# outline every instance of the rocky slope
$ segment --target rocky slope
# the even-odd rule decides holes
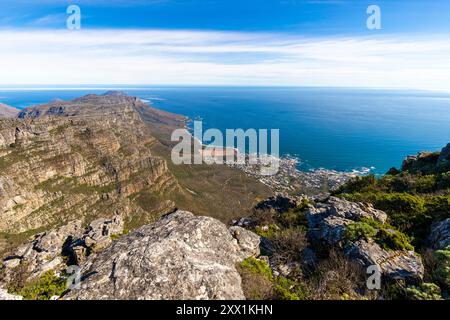
[[[244,299],[240,276],[236,269],[236,264],[249,257],[259,255],[259,236],[239,227],[227,228],[224,224],[212,218],[195,216],[188,212],[178,211],[164,217],[155,224],[142,227],[115,242],[105,250],[89,259],[83,266],[81,271],[83,280],[79,286],[64,296],[64,299]]]
[[[71,101],[56,101],[46,105],[31,107],[20,112],[17,119],[6,119],[0,121],[0,232],[9,233],[17,233],[39,229],[47,229],[76,218],[83,218],[86,222],[100,216],[118,214],[131,220],[130,212],[134,217],[170,211],[175,205],[169,201],[156,201],[151,208],[144,209],[131,200],[145,193],[165,194],[177,188],[177,183],[169,171],[165,161],[151,153],[149,146],[157,141],[151,135],[147,125],[142,121],[136,108],[142,104],[138,99],[115,93],[111,93],[102,96],[90,95]]]
[[[74,278],[82,281],[73,283],[71,287],[67,288],[65,278],[62,282],[61,291],[54,294],[64,294],[63,299],[244,299],[241,283],[241,278],[236,266],[246,258],[259,256],[260,236],[240,227],[229,227],[214,218],[197,216],[185,211],[177,211],[163,217],[156,223],[144,226],[127,235],[118,236],[123,232],[123,222],[120,218],[95,220],[86,228],[81,227],[80,221],[73,221],[55,230],[37,235],[34,240],[18,248],[14,254],[4,260],[0,275],[0,283],[10,291],[24,294],[27,299],[29,291],[33,294],[42,290],[42,294],[49,294],[41,280],[49,273],[61,275],[75,266],[81,267]],[[20,299],[21,296],[11,294],[0,288],[0,299]],[[33,290],[27,290],[27,284],[31,284]],[[56,278],[52,279],[53,283],[61,282]]]
[[[11,118],[16,117],[19,112],[19,110],[5,104],[0,103],[0,118]]]

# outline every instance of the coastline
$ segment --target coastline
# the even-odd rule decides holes
[[[248,162],[250,154],[245,153],[245,163],[226,163],[224,160],[223,165],[235,168],[256,179],[268,187],[277,194],[296,194],[300,193],[310,195],[314,195],[322,193],[327,193],[336,189],[345,183],[350,179],[358,176],[362,176],[371,172],[374,168],[364,168],[361,170],[354,169],[349,172],[323,168],[313,168],[307,171],[303,171],[298,168],[300,160],[298,157],[288,156],[282,156],[275,159],[279,165],[279,169],[277,173],[273,175],[265,175],[260,172],[264,165],[261,162],[261,158],[257,157],[258,161],[255,165]],[[204,159],[204,162],[213,161],[216,156],[220,157],[225,155],[229,150],[236,156],[240,151],[235,147],[224,147],[220,146],[206,145],[193,135],[192,128],[189,127],[189,122],[195,121],[183,115],[186,119],[184,128],[188,131],[192,138],[198,142],[201,146]],[[222,149],[224,154],[216,155],[214,151],[204,154],[207,149],[217,150]],[[269,155],[263,157],[276,158]]]

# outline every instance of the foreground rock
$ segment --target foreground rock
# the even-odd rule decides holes
[[[2,263],[5,269],[3,282],[8,283],[14,280],[19,271],[27,281],[33,278],[37,278],[49,270],[62,271],[67,267],[66,263],[73,264],[79,264],[86,260],[87,256],[104,248],[112,242],[112,235],[123,233],[123,220],[119,215],[112,218],[102,218],[95,220],[86,228],[82,227],[82,222],[78,220],[73,221],[62,227],[36,235],[32,241],[19,247],[13,254],[5,258]]]
[[[121,238],[96,256],[89,258],[81,271],[84,279],[80,287],[69,292],[64,298],[69,299],[244,299],[240,276],[235,267],[237,263],[248,257],[259,255],[259,236],[237,226],[229,229],[219,221],[209,217],[200,217],[184,211],[178,211],[164,217],[155,224],[142,227],[130,234]]]
[[[351,223],[359,221],[363,218],[370,218],[384,224],[388,216],[384,212],[373,208],[372,206],[361,203],[355,203],[331,196],[327,201],[311,206],[306,214],[310,231],[309,236],[312,241],[330,247],[341,247],[349,258],[358,262],[365,267],[376,265],[386,278],[396,280],[401,279],[413,282],[422,279],[424,272],[424,267],[420,258],[414,251],[406,250],[388,250],[383,248],[371,239],[369,241],[361,240],[350,243],[346,243],[344,238],[347,227]]]
[[[431,228],[431,233],[429,239],[429,244],[430,242],[432,248],[437,250],[441,250],[446,248],[446,247],[450,245],[450,218],[448,218],[440,222],[433,224]]]
[[[372,241],[369,242],[361,240],[352,244],[347,248],[346,253],[349,257],[357,261],[365,267],[376,265],[385,277],[395,280],[406,280],[410,282],[420,281],[422,279],[424,272],[424,267],[419,256],[413,251],[398,251],[384,250],[376,243]]]

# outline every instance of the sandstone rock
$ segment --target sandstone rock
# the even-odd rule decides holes
[[[87,234],[84,238],[85,245],[92,250],[95,251],[101,250],[109,245],[112,241],[111,237],[112,235],[121,234],[123,231],[124,222],[121,216],[116,216],[111,219],[101,218],[94,221],[89,225]]]
[[[411,282],[416,282],[422,280],[424,272],[424,267],[420,257],[413,251],[398,251],[384,250],[376,243],[372,241],[368,242],[361,240],[352,244],[346,248],[346,253],[350,258],[355,260],[365,267],[373,265],[377,265],[380,269],[383,275],[388,278],[398,280],[402,279]]]
[[[18,295],[10,294],[7,291],[7,290],[0,288],[0,300],[23,300],[23,297]]]
[[[388,216],[382,211],[373,208],[373,206],[369,204],[357,203],[350,202],[346,200],[334,197],[330,197],[326,202],[317,204],[314,206],[310,206],[306,214],[310,232],[310,236],[313,240],[320,241],[324,241],[332,245],[336,245],[341,242],[347,225],[352,222],[357,221],[363,218],[370,218],[384,223]]]
[[[258,256],[260,253],[260,237],[254,233],[241,227],[233,226],[229,228],[231,234],[237,241],[241,249],[239,252],[242,254],[243,259],[244,259],[250,256]]]
[[[10,258],[3,260],[3,266],[7,269],[11,269],[15,268],[20,265],[21,259],[19,258],[14,257],[10,257]]]
[[[178,211],[164,217],[156,223],[142,227],[116,241],[102,252],[88,259],[82,268],[83,280],[79,289],[73,289],[63,299],[244,299],[240,276],[235,267],[236,263],[248,256],[258,253],[259,240],[247,231],[237,228],[228,229],[224,224],[210,217],[200,217],[184,211]]]
[[[438,250],[444,249],[448,246],[450,245],[450,218],[448,218],[444,220],[434,224],[431,227],[431,232],[428,240],[432,248]]]
[[[255,207],[256,210],[271,211],[280,212],[284,212],[294,208],[299,204],[299,199],[297,199],[293,197],[281,195],[276,195],[260,202]]]

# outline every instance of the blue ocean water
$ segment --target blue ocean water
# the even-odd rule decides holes
[[[371,167],[375,173],[383,173],[393,166],[399,167],[404,156],[426,150],[439,150],[450,141],[450,94],[429,92],[329,88],[233,87],[141,87],[137,88],[125,87],[123,91],[149,101],[154,107],[185,115],[192,119],[202,119],[204,128],[217,128],[221,130],[240,128],[244,129],[255,128],[280,129],[280,151],[282,155],[297,156],[301,161],[300,169],[323,168],[344,171]],[[20,108],[35,104],[47,102],[53,99],[70,99],[89,93],[102,93],[112,88],[56,88],[33,90],[15,90],[0,88],[0,102]]]

